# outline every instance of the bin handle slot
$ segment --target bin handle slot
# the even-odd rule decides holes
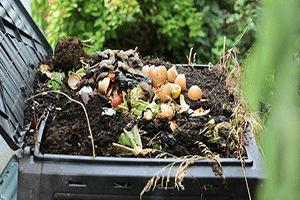
[[[69,183],[69,187],[79,187],[83,188],[87,187],[87,185],[85,181],[76,181],[70,180]]]
[[[129,182],[114,182],[113,185],[114,188],[130,188],[131,187],[131,183]]]

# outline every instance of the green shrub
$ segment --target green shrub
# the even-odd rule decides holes
[[[166,1],[150,0],[92,0],[88,1],[82,0],[67,0],[63,1],[53,0],[31,0],[33,17],[44,32],[48,41],[53,47],[60,37],[67,36],[75,36],[83,41],[92,37],[95,41],[93,45],[95,49],[85,49],[89,52],[103,50],[107,48],[118,49],[125,49],[139,47],[139,50],[143,56],[152,55],[176,63],[186,63],[189,50],[192,46],[196,55],[196,59],[197,63],[217,62],[223,50],[223,37],[227,36],[226,47],[228,48],[232,47],[244,30],[248,23],[257,13],[258,3],[254,0],[221,1],[217,0],[210,1],[200,0],[196,1],[192,0],[170,0]],[[239,46],[242,54],[246,52],[253,43],[255,39],[254,23]]]

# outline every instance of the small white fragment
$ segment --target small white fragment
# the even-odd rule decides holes
[[[102,115],[106,115],[111,116],[117,113],[116,112],[116,111],[111,108],[107,108],[106,110],[105,108],[103,112],[102,110]]]
[[[82,93],[86,93],[90,94],[94,91],[93,90],[90,86],[86,87],[88,86],[86,86],[82,87],[82,88],[78,93],[80,96]]]

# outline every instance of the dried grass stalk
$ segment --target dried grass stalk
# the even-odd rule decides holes
[[[173,162],[167,165],[155,174],[153,176],[147,183],[144,187],[142,191],[140,193],[140,199],[142,199],[142,195],[152,189],[154,191],[155,189],[158,185],[158,181],[160,181],[159,187],[163,187],[167,190],[168,187],[170,183],[171,177],[171,173],[173,169],[176,165],[179,165],[175,175],[174,178],[174,186],[178,191],[180,190],[184,190],[185,188],[183,184],[184,176],[187,171],[187,168],[191,165],[197,160],[210,159],[214,161],[218,164],[220,170],[218,174],[224,178],[225,181],[225,178],[220,161],[220,157],[218,155],[214,155],[209,149],[203,142],[199,141],[195,143],[198,144],[199,148],[203,148],[202,153],[206,156],[193,155],[189,155],[181,157],[178,157],[179,161]],[[168,169],[168,173],[166,177],[165,176],[163,172]]]

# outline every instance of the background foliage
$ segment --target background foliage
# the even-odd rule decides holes
[[[34,19],[44,32],[48,41],[54,47],[59,38],[63,36],[75,36],[80,39],[84,40],[92,38],[96,41],[93,43],[94,49],[85,49],[89,52],[103,50],[107,48],[118,49],[125,49],[139,47],[139,51],[143,56],[150,55],[176,63],[186,63],[189,50],[192,46],[196,55],[196,59],[197,63],[205,64],[209,62],[215,63],[218,61],[223,48],[223,37],[227,37],[226,44],[227,48],[232,47],[242,33],[249,21],[255,17],[259,7],[257,0],[230,0],[226,1],[216,0],[209,1],[201,0],[170,0],[166,1],[152,0],[92,0],[88,1],[82,0],[31,0],[32,8],[32,14]],[[255,40],[255,28],[254,22],[239,46],[242,55],[251,47]]]

